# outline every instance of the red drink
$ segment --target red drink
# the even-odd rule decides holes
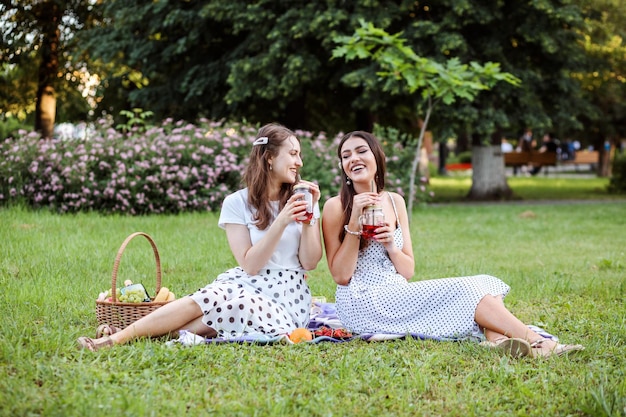
[[[298,220],[299,221],[305,224],[309,224],[313,216],[313,203],[312,199],[313,199],[312,195],[308,186],[304,184],[297,184],[293,190],[295,194],[303,194],[303,198],[300,199],[307,202],[306,210],[305,214],[301,216]]]
[[[380,226],[374,225],[362,225],[362,237],[366,239],[372,239],[376,235],[375,230]]]
[[[299,218],[304,220],[302,220],[302,223],[309,224],[313,216],[313,213],[308,211],[304,215]]]

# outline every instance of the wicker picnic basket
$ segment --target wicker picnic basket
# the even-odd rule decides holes
[[[113,266],[111,290],[111,301],[96,301],[96,316],[99,325],[106,324],[122,329],[139,319],[154,311],[169,302],[155,302],[127,303],[117,301],[116,290],[116,286],[119,264],[125,249],[132,239],[138,236],[143,236],[148,240],[152,247],[156,263],[156,286],[155,295],[161,290],[161,280],[162,276],[160,259],[158,250],[154,241],[148,234],[141,232],[135,232],[127,237],[119,249]],[[150,298],[154,301],[154,296]]]

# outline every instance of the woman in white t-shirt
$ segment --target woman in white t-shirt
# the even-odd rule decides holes
[[[306,327],[309,320],[311,297],[304,273],[316,267],[322,256],[320,231],[316,221],[319,217],[319,186],[304,180],[312,195],[315,217],[307,224],[303,223],[307,202],[301,199],[302,193],[293,193],[292,188],[298,179],[298,172],[302,166],[300,143],[294,132],[279,124],[269,124],[261,128],[253,144],[249,163],[242,178],[248,187],[225,197],[218,225],[226,231],[230,248],[239,265],[219,275],[214,282],[190,295],[167,304],[122,330],[106,325],[100,326],[95,339],[84,337],[78,339],[79,347],[95,351],[103,348],[125,343],[139,337],[155,337],[185,330],[204,336],[218,336],[227,338],[260,333],[270,335],[287,334],[299,327]]]

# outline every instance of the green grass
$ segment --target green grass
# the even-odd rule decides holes
[[[215,213],[168,216],[127,217],[86,214],[61,216],[14,207],[0,209],[0,375],[0,416],[168,416],[172,415],[283,416],[379,415],[530,416],[564,415],[626,416],[626,252],[626,204],[622,201],[561,204],[447,205],[416,209],[411,224],[416,260],[416,280],[485,273],[498,276],[513,287],[505,302],[523,321],[542,326],[566,342],[585,344],[586,350],[568,358],[512,360],[468,342],[448,343],[409,340],[374,343],[359,342],[261,346],[232,344],[168,348],[162,340],[144,340],[97,353],[76,350],[75,339],[82,335],[93,335],[96,325],[94,297],[110,285],[114,256],[125,237],[138,229],[152,235],[159,248],[164,273],[163,284],[181,296],[207,283],[234,263]],[[120,266],[120,280],[130,278],[153,290],[156,269],[148,241],[138,238],[127,247]],[[333,300],[334,286],[324,262],[309,275],[313,293]]]
[[[542,174],[535,177],[508,177],[507,181],[514,194],[514,199],[519,200],[588,200],[605,199],[609,200],[624,199],[625,195],[613,194],[608,194],[607,189],[609,182],[608,178],[589,177],[581,176],[577,178],[575,175],[568,177],[551,175],[546,177]],[[434,202],[456,202],[463,201],[471,189],[472,183],[472,178],[466,174],[457,174],[446,177],[433,177],[430,181],[430,187],[435,193]]]

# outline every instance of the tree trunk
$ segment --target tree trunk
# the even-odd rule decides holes
[[[480,201],[510,199],[513,193],[507,182],[506,177],[504,162],[500,145],[477,146],[475,144],[472,149],[472,185],[468,195],[468,199]]]
[[[469,150],[469,142],[468,133],[464,132],[458,136],[456,143],[455,151],[455,155],[457,155],[468,150]]]
[[[41,60],[38,75],[38,83],[35,118],[35,130],[39,131],[44,138],[52,138],[56,113],[56,98],[54,84],[56,80],[59,65],[58,56],[58,50],[60,39],[59,22],[61,18],[59,8],[54,2],[41,2],[35,11],[42,33],[43,39],[41,47]]]
[[[443,175],[444,176],[448,175],[448,173],[446,167],[446,163],[449,151],[446,143],[444,139],[438,143],[439,150],[438,155],[439,159],[438,170],[439,175]]]
[[[416,190],[415,180],[416,182],[416,176],[418,172],[423,140],[433,108],[433,103],[430,97],[428,99],[428,104],[425,117],[423,123],[421,124],[420,131],[413,161],[410,174],[409,187],[409,196],[407,208],[409,215],[410,220],[413,207],[413,201],[415,198]]]

